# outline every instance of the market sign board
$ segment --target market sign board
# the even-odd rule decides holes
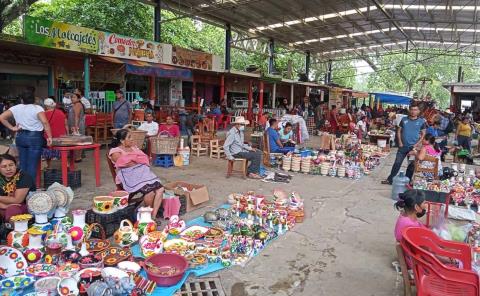
[[[114,33],[104,32],[99,32],[99,45],[98,54],[105,56],[143,61],[157,63],[170,63],[169,57],[171,56],[171,46],[169,45],[143,39],[130,37]]]
[[[98,35],[100,32],[96,30],[53,21],[29,16],[25,16],[24,21],[24,29],[25,39],[28,43],[45,47],[88,53],[96,54],[98,50]]]
[[[172,46],[172,59],[171,61],[173,65],[190,68],[205,70],[212,70],[212,65],[213,63],[212,54],[181,48],[182,47]]]

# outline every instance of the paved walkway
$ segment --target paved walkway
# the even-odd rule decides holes
[[[342,296],[353,295],[360,296],[401,295],[401,285],[391,264],[395,257],[393,229],[397,214],[392,205],[389,186],[380,185],[380,181],[387,175],[393,161],[393,153],[389,158],[369,176],[357,181],[327,177],[297,174],[290,184],[284,185],[273,184],[233,177],[229,179],[225,179],[226,165],[224,160],[192,157],[191,165],[187,167],[163,169],[154,168],[163,181],[171,181],[180,180],[207,185],[212,199],[207,206],[213,208],[225,202],[228,193],[252,191],[270,195],[273,189],[277,187],[299,192],[306,202],[306,218],[304,223],[299,225],[273,243],[244,267],[234,267],[219,273],[227,295],[238,296],[283,295]],[[79,207],[90,207],[92,198],[96,195],[107,193],[114,189],[113,183],[105,161],[102,162],[102,187],[95,189],[92,164],[85,161],[80,165],[84,185],[76,191],[77,195],[72,208]],[[185,215],[185,220],[202,214],[208,208],[204,208]]]

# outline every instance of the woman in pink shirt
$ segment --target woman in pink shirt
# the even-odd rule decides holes
[[[159,130],[159,135],[165,135],[169,137],[180,137],[180,133],[179,126],[175,124],[174,123],[173,119],[171,116],[167,116],[166,120],[166,124],[161,124]]]
[[[399,201],[395,204],[395,208],[401,212],[397,220],[394,233],[397,241],[401,241],[402,237],[402,233],[404,229],[411,227],[426,227],[417,219],[423,217],[426,213],[426,208],[425,195],[421,190],[409,190],[399,195]]]

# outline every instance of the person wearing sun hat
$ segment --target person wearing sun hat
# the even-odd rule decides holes
[[[262,152],[257,150],[253,148],[249,145],[244,143],[244,133],[245,125],[249,125],[249,121],[242,116],[237,116],[232,123],[234,125],[227,134],[224,146],[225,155],[228,160],[233,160],[237,158],[247,159],[250,163],[248,170],[248,177],[254,179],[260,179],[260,166],[262,162]]]

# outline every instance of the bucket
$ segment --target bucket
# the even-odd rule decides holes
[[[190,149],[187,147],[183,149],[178,149],[178,153],[181,157],[182,155],[183,162],[183,166],[189,165]]]
[[[378,139],[377,142],[377,146],[380,148],[385,148],[387,143],[387,140],[383,139]]]

